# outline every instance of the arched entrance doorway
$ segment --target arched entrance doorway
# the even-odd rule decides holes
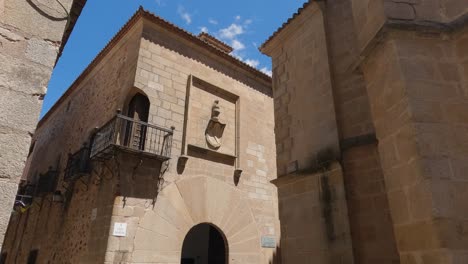
[[[210,224],[204,223],[195,226],[189,231],[184,240],[182,249],[181,264],[226,264],[228,253],[226,242],[223,234],[219,230],[218,228]]]

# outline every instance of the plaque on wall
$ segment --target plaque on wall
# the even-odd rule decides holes
[[[276,248],[276,238],[271,236],[262,236],[261,239],[261,244],[263,248]]]
[[[113,234],[113,236],[121,237],[125,237],[127,233],[127,223],[120,223],[116,222],[114,225]]]

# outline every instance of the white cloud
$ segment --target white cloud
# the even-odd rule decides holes
[[[211,17],[208,21],[210,24],[217,25],[218,23],[218,21],[214,19],[211,19]]]
[[[220,32],[220,37],[226,39],[233,39],[235,38],[239,35],[243,34],[244,32],[242,25],[234,24],[234,23],[229,26],[229,27],[221,29]]]
[[[250,59],[246,59],[248,60],[243,61],[250,66],[255,68],[260,64],[258,60]]]
[[[247,25],[251,24],[253,21],[252,19],[248,19],[244,21],[244,24]]]
[[[235,51],[236,51],[240,50],[245,49],[245,45],[243,43],[236,39],[232,40],[232,41],[231,45],[234,50]]]
[[[240,14],[239,16],[238,14],[235,18],[236,20],[240,20],[241,18]]]
[[[182,19],[187,23],[185,24],[191,24],[192,22],[192,17],[190,13],[186,11],[184,7],[183,6],[179,6],[178,9],[178,13]]]
[[[272,71],[266,67],[264,67],[259,70],[264,73],[265,73],[265,74],[270,76],[271,77],[272,75]]]
[[[203,26],[200,28],[200,32],[208,33],[209,31],[207,27]]]

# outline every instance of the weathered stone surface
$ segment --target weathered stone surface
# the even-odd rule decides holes
[[[18,186],[16,182],[5,181],[4,179],[0,179],[0,200],[2,201],[0,204],[0,240],[2,243],[0,243],[0,248],[2,247],[3,240],[12,211],[13,205],[14,200],[11,198],[14,198],[16,194]]]
[[[17,133],[17,131],[9,129],[10,128],[0,127],[0,143],[2,147],[2,151],[0,153],[0,178],[5,178],[9,179],[13,182],[17,182],[22,174],[22,169],[25,163],[28,151],[28,147],[30,143],[31,139],[30,135],[26,132]]]
[[[0,0],[0,91],[2,95],[0,99],[0,140],[1,144],[0,157],[0,177],[8,177],[13,182],[18,183],[23,169],[30,142],[30,137],[27,132],[32,133],[36,125],[48,81],[57,56],[58,47],[67,24],[69,10],[73,1],[69,0],[62,1],[48,0],[28,1]],[[3,227],[7,225],[10,214],[2,211],[0,215],[0,242],[3,241],[4,231]],[[5,195],[0,200],[1,205],[10,205],[14,199],[14,194],[5,191]]]
[[[4,11],[2,17],[0,17],[0,23],[10,26],[19,30],[28,36],[36,36],[42,39],[47,39],[53,41],[60,41],[67,21],[67,16],[72,4],[72,0],[62,0],[60,3],[54,0],[28,1],[4,0]]]
[[[268,263],[277,251],[273,248],[261,248],[261,236],[267,235],[280,241],[276,188],[269,181],[276,177],[273,125],[273,105],[270,83],[254,73],[249,72],[197,45],[174,37],[171,32],[144,19],[128,30],[63,102],[40,123],[33,138],[36,145],[26,172],[30,174],[45,172],[49,166],[57,166],[61,172],[58,187],[65,193],[62,173],[67,161],[67,154],[76,151],[87,141],[96,126],[102,126],[115,115],[117,108],[127,112],[129,100],[137,93],[146,95],[150,103],[148,122],[166,128],[175,127],[172,139],[171,157],[162,179],[158,179],[160,162],[135,156],[123,155],[104,164],[94,163],[94,172],[85,180],[87,187],[78,180],[72,188],[73,195],[64,208],[60,206],[50,209],[46,207],[30,213],[29,218],[56,223],[36,237],[30,226],[20,230],[28,246],[21,249],[14,247],[14,232],[7,235],[5,247],[9,252],[18,252],[18,261],[26,261],[29,247],[40,244],[42,254],[37,262],[107,263],[130,262],[179,263],[184,239],[191,228],[200,223],[209,223],[219,228],[229,244],[229,262],[243,264]],[[220,151],[236,163],[222,161],[206,155],[188,152],[187,145],[202,140],[206,147],[205,133],[214,100],[219,100],[222,109],[220,119],[227,124]],[[127,223],[127,237],[117,237],[112,235],[114,223]],[[182,152],[189,157],[183,169],[179,168],[178,159]],[[188,82],[193,75],[206,83],[201,87]],[[237,167],[243,170],[240,181],[234,183],[234,171]],[[20,220],[14,219],[13,225],[21,225]]]
[[[384,4],[385,13],[388,18],[393,19],[411,20],[415,19],[416,16],[414,7],[410,3],[398,2],[389,1],[385,1]]]
[[[23,93],[30,94],[45,95],[49,76],[50,76],[51,68],[47,68],[39,65],[32,64],[35,67],[31,67],[31,62],[24,59],[15,58],[4,54],[0,54],[0,61],[2,68],[0,72],[0,88],[5,88]]]
[[[28,43],[26,51],[26,58],[33,62],[41,64],[47,67],[51,67],[54,65],[58,51],[58,47],[50,42],[43,40],[33,38],[29,40],[28,39]]]
[[[18,92],[12,90],[8,90],[0,89],[3,93],[0,99],[0,103],[2,112],[0,115],[0,121],[2,124],[2,126],[10,127],[18,131],[29,132],[33,132],[38,119],[38,117],[42,104],[42,100],[36,95],[31,95]]]

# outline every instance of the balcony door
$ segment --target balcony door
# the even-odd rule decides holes
[[[135,122],[127,122],[126,128],[125,145],[130,148],[143,151],[145,148],[145,144],[147,128],[146,123],[148,122],[149,112],[150,103],[148,98],[144,94],[138,93],[134,96],[133,96],[129,103],[127,116],[133,119]]]

